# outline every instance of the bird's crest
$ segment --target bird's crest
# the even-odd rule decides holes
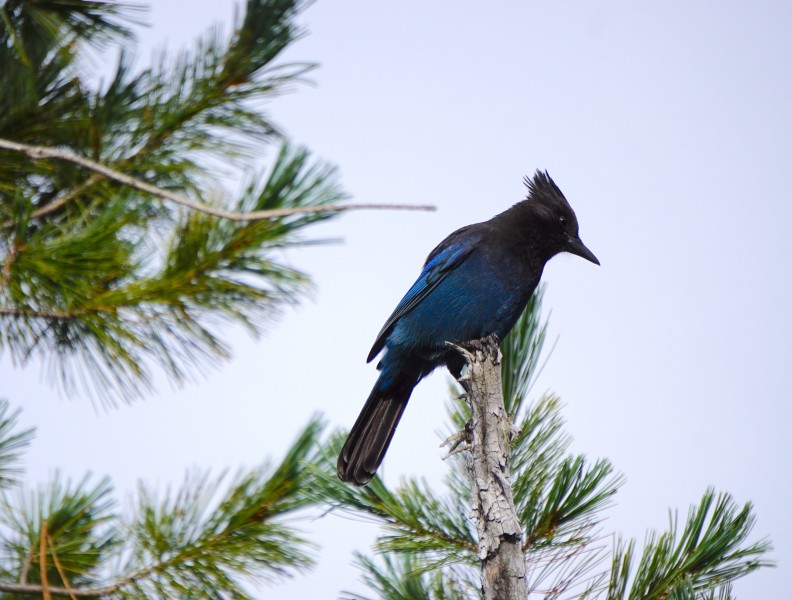
[[[528,195],[527,200],[534,200],[542,202],[546,204],[560,204],[565,206],[569,206],[568,202],[561,191],[546,171],[537,170],[532,179],[527,176],[523,178],[524,183],[528,189]]]
[[[537,170],[532,179],[527,176],[523,180],[528,190],[528,195],[526,199],[514,205],[515,209],[522,212],[527,210],[529,214],[539,216],[546,221],[555,221],[560,214],[575,222],[574,212],[564,195],[546,171]]]

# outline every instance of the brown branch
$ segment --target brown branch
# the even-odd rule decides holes
[[[13,241],[10,247],[2,270],[2,274],[0,274],[0,292],[3,289],[9,277],[12,263],[17,253],[17,245]]]
[[[37,218],[51,213],[57,210],[68,202],[74,198],[83,194],[86,190],[99,181],[103,179],[102,174],[94,173],[82,183],[75,187],[59,195],[51,202],[31,212],[30,218]],[[2,225],[7,226],[8,222]]]
[[[119,589],[122,585],[115,585],[102,588],[92,588],[86,589],[54,587],[35,584],[28,584],[4,582],[0,582],[0,592],[28,595],[40,597],[45,594],[73,598],[101,598],[109,596]]]
[[[166,560],[162,561],[141,569],[137,572],[101,587],[90,588],[58,587],[46,586],[46,591],[44,585],[6,582],[0,580],[0,592],[5,592],[35,596],[39,596],[48,591],[51,595],[75,598],[102,598],[111,596],[123,588],[148,577],[184,557],[185,552]]]
[[[64,573],[58,565],[55,549],[51,545],[53,558],[66,587],[58,587],[36,584],[16,583],[0,581],[0,598],[3,592],[34,596],[41,596],[46,593],[56,596],[68,597],[72,600],[80,598],[103,598],[112,596],[123,588],[136,583],[168,568],[170,565],[201,556],[205,551],[200,548],[184,551],[169,558],[142,568],[136,572],[118,579],[101,587],[87,588],[76,588],[69,585]],[[207,545],[234,533],[227,530],[209,538]],[[46,536],[46,524],[44,524],[44,533]]]
[[[103,598],[111,596],[123,588],[148,577],[185,557],[185,552],[160,562],[147,566],[132,574],[101,587],[89,588],[79,588],[69,587],[66,578],[61,574],[63,580],[67,587],[56,587],[36,584],[16,583],[0,581],[0,592],[5,592],[35,596],[40,596],[46,592],[56,596],[68,597],[72,599],[79,598]]]
[[[210,215],[235,221],[255,221],[293,215],[326,212],[338,212],[350,210],[369,210],[373,209],[390,210],[416,210],[433,211],[436,207],[428,205],[382,204],[349,204],[341,205],[333,204],[305,207],[265,210],[241,213],[214,207],[153,185],[141,180],[112,169],[102,164],[75,154],[46,146],[36,146],[18,143],[0,138],[0,148],[22,153],[36,160],[51,158],[67,161],[91,170],[104,177],[158,197],[169,200],[185,207]],[[67,201],[62,198],[45,207],[49,213]]]
[[[164,563],[158,563],[103,587],[89,588],[57,587],[34,584],[16,583],[0,581],[0,592],[4,592],[35,596],[40,596],[46,592],[56,596],[68,597],[72,599],[79,598],[102,598],[110,596],[122,588],[148,576],[162,567]]]
[[[479,543],[478,554],[481,561],[482,597],[486,600],[524,600],[528,597],[525,558],[521,547],[522,529],[517,516],[512,493],[510,468],[511,456],[511,420],[504,407],[501,372],[501,359],[497,337],[491,336],[481,340],[469,342],[463,347],[447,343],[462,354],[468,364],[468,373],[458,380],[467,393],[471,408],[471,419],[465,430],[469,431],[472,459],[468,462],[473,486],[473,516],[476,521]]]
[[[74,593],[69,583],[68,579],[57,555],[54,543],[52,537],[48,535],[47,538],[54,563],[64,585],[69,594],[70,600],[77,600],[77,597]]]
[[[47,522],[45,518],[42,523],[39,554],[40,564],[40,575],[43,600],[51,600],[51,596],[48,584],[47,575],[46,545],[47,531]]]

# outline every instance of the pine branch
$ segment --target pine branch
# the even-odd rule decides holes
[[[7,35],[18,41],[15,46],[22,56],[26,56],[25,47],[15,29],[24,27],[28,44],[32,41],[63,36],[70,42],[75,40],[92,43],[100,47],[113,40],[134,38],[128,24],[142,25],[139,15],[146,10],[140,4],[129,2],[112,2],[104,0],[86,0],[74,1],[52,0],[38,0],[34,3],[17,0],[9,0],[2,6],[2,12],[13,11],[16,17],[14,23],[6,17],[3,19],[9,31],[3,31],[0,40]],[[31,48],[36,55],[38,48]]]
[[[730,598],[731,583],[757,569],[774,565],[763,557],[773,548],[766,539],[747,545],[747,540],[755,521],[751,504],[747,503],[740,509],[728,494],[715,494],[714,490],[708,488],[699,504],[691,507],[683,529],[679,532],[677,513],[671,513],[669,528],[663,533],[650,532],[638,564],[634,565],[634,541],[626,545],[620,538],[616,542],[610,580],[607,592],[607,600],[696,600],[722,598]]]
[[[313,502],[304,490],[311,487],[311,471],[305,465],[316,461],[317,440],[324,425],[315,417],[303,430],[278,464],[262,466],[235,478],[228,486],[223,485],[223,476],[214,479],[207,474],[190,474],[178,492],[161,497],[141,485],[136,511],[123,523],[118,515],[108,513],[113,504],[107,497],[110,491],[107,480],[89,488],[86,479],[75,486],[60,484],[58,480],[35,496],[0,497],[0,561],[5,579],[15,578],[17,569],[22,572],[18,583],[0,579],[0,592],[41,597],[45,594],[74,598],[123,597],[149,598],[189,596],[213,598],[218,590],[240,600],[250,598],[245,585],[291,575],[311,567],[313,544],[305,540],[292,523],[293,515]],[[111,560],[118,564],[117,571],[109,578]]]
[[[413,210],[432,211],[436,208],[430,205],[370,204],[325,205],[256,211],[244,214],[211,206],[153,185],[105,166],[95,161],[59,149],[18,143],[0,138],[0,148],[20,152],[34,159],[53,158],[70,162],[91,170],[107,178],[130,187],[176,203],[187,208],[210,215],[234,221],[252,221],[275,218],[298,214],[369,209],[396,210]],[[13,221],[6,221],[0,227],[12,226]],[[62,200],[57,207],[63,205]]]
[[[531,405],[526,405],[527,389],[532,381],[531,370],[522,368],[526,362],[536,366],[544,328],[538,317],[541,298],[537,295],[510,335],[501,345],[509,355],[502,360],[513,372],[503,378],[503,395],[512,399],[518,432],[512,439],[512,475],[515,504],[523,526],[524,552],[529,575],[527,580],[531,593],[543,594],[545,598],[590,597],[604,586],[603,562],[606,550],[599,535],[597,513],[605,507],[620,479],[612,476],[609,464],[602,462],[590,468],[580,459],[566,454],[569,438],[561,432],[560,402],[553,396],[546,396]],[[440,497],[426,486],[408,479],[391,493],[377,476],[365,489],[340,485],[328,462],[327,473],[317,472],[317,496],[331,499],[335,507],[359,516],[372,516],[383,524],[384,532],[375,544],[376,551],[383,555],[395,553],[412,557],[415,573],[446,573],[450,577],[480,580],[476,538],[469,515],[473,489],[463,456],[457,453],[447,462],[452,466],[448,476],[449,493]],[[454,387],[448,413],[456,428],[464,428],[471,415],[468,404],[457,401],[458,390]],[[544,490],[557,478],[561,481],[551,495]],[[337,454],[331,443],[329,455]]]
[[[6,581],[0,582],[2,586],[30,585],[54,588],[64,587],[65,582],[60,572],[73,574],[66,587],[79,588],[93,587],[96,581],[91,575],[114,548],[113,534],[105,526],[116,518],[112,512],[113,502],[109,497],[111,489],[107,478],[91,486],[87,477],[75,485],[68,482],[64,485],[57,474],[54,481],[34,494],[28,494],[19,489],[4,493],[0,498],[0,560],[11,578],[19,580],[19,584]],[[58,555],[57,563],[52,559],[53,553],[48,551],[48,542]]]
[[[377,592],[376,600],[404,600],[408,599],[443,600],[465,600],[475,594],[477,587],[460,573],[446,573],[439,569],[429,573],[411,554],[392,555],[384,554],[379,561],[374,561],[359,553],[355,553],[355,562],[363,572],[363,579],[369,588]],[[342,599],[347,600],[370,600],[370,598],[349,592],[342,592]]]
[[[23,363],[36,351],[56,356],[61,365],[78,359],[99,382],[100,399],[111,402],[118,396],[127,400],[148,387],[150,365],[159,364],[177,381],[182,381],[192,366],[230,355],[215,330],[223,321],[240,323],[256,334],[287,304],[292,304],[308,283],[306,276],[273,260],[276,251],[302,243],[297,234],[308,225],[330,217],[328,213],[299,213],[264,221],[236,222],[188,211],[173,228],[169,245],[156,244],[143,235],[149,219],[147,207],[115,202],[87,214],[75,214],[57,223],[43,223],[11,242],[19,248],[9,266],[9,278],[0,295],[0,343],[10,346],[12,357]],[[337,186],[334,168],[311,160],[307,151],[283,144],[267,176],[254,178],[236,203],[237,213],[319,206],[345,198]],[[69,367],[60,379],[69,393],[74,391]]]
[[[315,502],[329,504],[331,510],[338,509],[356,517],[375,521],[381,523],[386,533],[375,544],[376,551],[387,554],[394,553],[420,556],[423,570],[433,569],[443,565],[462,563],[470,563],[475,560],[476,543],[470,530],[467,510],[461,510],[453,498],[448,499],[435,496],[425,483],[410,479],[405,481],[394,490],[389,489],[380,478],[376,476],[366,487],[353,487],[341,483],[332,468],[344,437],[337,433],[323,449],[319,460],[314,467],[312,496]]]
[[[92,83],[79,68],[80,44],[64,42],[105,32],[120,40],[119,19],[128,13],[112,3],[58,2],[17,3],[5,4],[11,24],[0,36],[19,34],[19,47],[29,51],[30,65],[23,65],[11,36],[0,40],[0,88],[0,348],[7,349],[15,365],[25,365],[37,354],[52,362],[47,374],[71,395],[81,391],[108,404],[137,397],[152,388],[152,369],[159,366],[176,384],[231,355],[221,336],[222,327],[235,322],[257,335],[310,288],[310,278],[279,260],[283,249],[306,243],[298,236],[306,226],[350,210],[383,208],[430,209],[426,207],[346,203],[333,168],[310,161],[306,150],[293,148],[261,111],[264,102],[297,84],[314,65],[281,62],[283,51],[302,34],[296,15],[307,4],[301,0],[250,0],[228,36],[216,25],[190,49],[176,55],[163,52],[158,63],[135,72],[131,51],[122,51],[113,79],[105,86]],[[231,195],[220,179],[218,166],[229,165],[251,179],[242,193]],[[270,173],[250,175],[252,164],[273,140],[281,146],[271,161]],[[48,22],[52,33],[40,36],[29,23],[34,12]],[[80,21],[91,25],[77,34]]]
[[[79,588],[51,586],[47,585],[4,582],[0,581],[0,592],[41,597],[48,593],[53,596],[88,598],[103,598],[111,595],[119,589],[119,587],[111,586],[100,588],[89,588],[83,589]]]
[[[94,173],[82,183],[60,194],[49,203],[30,212],[29,219],[36,219],[58,211],[69,202],[83,195],[94,185],[103,179],[102,174]],[[0,224],[0,229],[6,229],[17,223],[12,219]]]
[[[130,587],[155,596],[177,596],[180,590],[220,589],[239,598],[248,598],[240,579],[266,580],[290,575],[310,568],[314,564],[309,552],[314,548],[294,528],[285,524],[285,519],[293,512],[308,505],[310,501],[303,490],[310,485],[309,469],[304,468],[305,462],[312,462],[322,423],[315,418],[301,433],[277,467],[264,466],[237,478],[226,492],[216,499],[221,482],[204,475],[191,475],[176,496],[159,501],[152,492],[142,487],[135,519],[130,525],[127,535],[131,542],[133,554],[125,571],[132,572],[118,587]]]
[[[10,406],[7,400],[0,399],[0,489],[6,488],[18,483],[18,478],[24,472],[19,466],[22,451],[29,445],[34,436],[35,430],[31,429],[16,432],[19,411],[10,411]]]

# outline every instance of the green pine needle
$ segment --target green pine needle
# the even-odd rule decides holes
[[[44,534],[47,585],[94,593],[104,589],[103,596],[141,598],[181,597],[214,598],[218,592],[242,599],[251,598],[251,584],[269,582],[307,570],[312,566],[315,547],[296,526],[296,517],[313,502],[305,491],[312,486],[309,464],[317,460],[318,439],[324,426],[318,417],[311,420],[277,464],[266,464],[232,478],[191,471],[180,488],[160,495],[142,484],[128,514],[119,515],[108,478],[95,483],[89,476],[77,483],[64,482],[60,476],[33,494],[18,487],[0,494],[0,586],[5,582],[21,582],[33,585],[41,582],[40,550]]]
[[[39,551],[45,521],[47,535],[55,549],[60,564],[73,586],[90,586],[96,583],[96,573],[117,547],[118,540],[112,525],[116,518],[114,501],[111,496],[113,489],[107,477],[94,483],[89,475],[76,483],[66,481],[56,472],[52,481],[35,492],[28,492],[20,488],[4,493],[0,499],[0,560],[9,570],[18,574],[25,573],[27,582],[40,583],[41,565]],[[63,586],[63,582],[51,555],[51,550],[47,542],[47,579],[52,585]]]
[[[10,487],[18,483],[24,472],[20,465],[21,454],[31,442],[35,434],[35,429],[17,431],[18,427],[17,422],[20,410],[12,411],[7,400],[0,399],[0,490]]]
[[[728,494],[717,494],[709,488],[698,505],[692,506],[681,532],[679,530],[677,515],[672,512],[669,528],[666,532],[649,534],[627,597],[631,600],[662,600],[675,597],[681,598],[716,590],[761,567],[772,566],[772,562],[762,557],[773,548],[767,540],[747,543],[755,521],[751,503],[739,507]],[[624,597],[626,575],[611,582],[614,598]],[[615,595],[618,590],[622,595]]]
[[[369,588],[376,592],[375,598],[382,600],[463,600],[478,596],[477,590],[478,584],[466,579],[467,573],[448,573],[442,570],[437,570],[427,573],[413,555],[403,554],[395,556],[383,555],[377,560],[373,560],[360,553],[355,553],[355,561],[358,567],[363,573],[362,578]],[[373,598],[349,592],[342,592],[343,600],[373,600]]]
[[[135,515],[128,527],[127,534],[133,552],[125,570],[134,581],[135,589],[154,596],[164,593],[168,597],[195,590],[222,590],[239,598],[249,598],[245,583],[268,581],[307,570],[313,565],[313,546],[288,521],[291,513],[310,504],[303,490],[310,485],[305,463],[312,461],[322,424],[315,418],[301,433],[278,466],[273,467],[266,465],[236,477],[227,485],[224,476],[213,478],[205,473],[190,473],[176,495],[168,493],[162,498],[144,486],[140,489]]]

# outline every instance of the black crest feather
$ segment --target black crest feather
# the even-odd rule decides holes
[[[546,171],[537,170],[532,178],[525,176],[523,180],[528,190],[528,198],[549,197],[561,197],[566,203],[566,199],[560,189],[555,183]]]

